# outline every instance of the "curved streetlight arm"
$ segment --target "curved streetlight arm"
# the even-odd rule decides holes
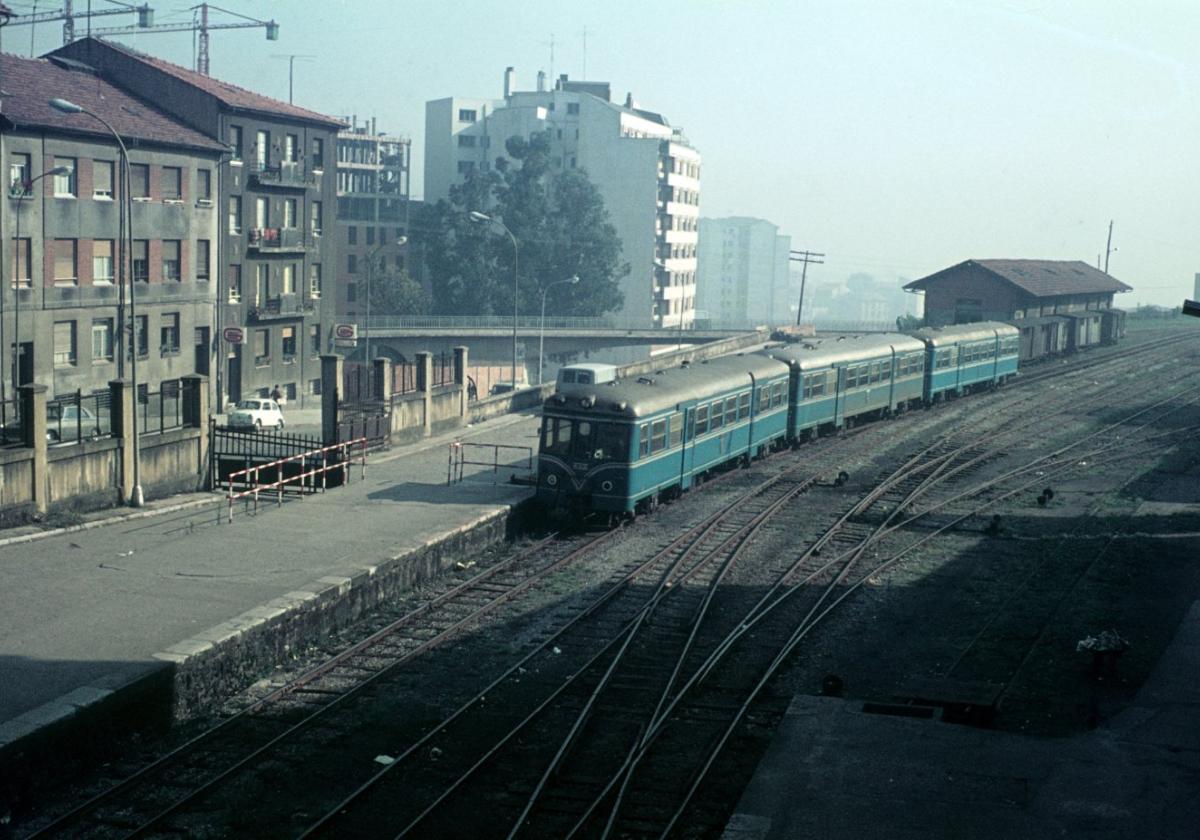
[[[545,287],[542,292],[541,313],[539,335],[538,376],[538,385],[543,385],[545,312],[547,293],[549,289],[557,285],[564,284],[576,285],[580,280],[577,274],[565,279],[552,282]]]

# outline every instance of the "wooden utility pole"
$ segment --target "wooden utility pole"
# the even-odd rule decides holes
[[[1113,222],[1111,219],[1110,222],[1106,247],[1104,266],[1103,270],[1107,275],[1109,268],[1109,258],[1114,249],[1112,247],[1112,242]]]
[[[287,59],[289,63],[288,76],[288,100],[289,104],[293,104],[293,93],[294,63],[297,58],[304,60],[314,59],[317,56],[310,54],[276,54],[271,57],[279,59]]]
[[[825,253],[818,253],[805,250],[803,251],[791,250],[789,254],[789,262],[798,262],[802,264],[802,279],[799,299],[796,326],[800,326],[801,322],[807,269],[808,264],[823,264]]]

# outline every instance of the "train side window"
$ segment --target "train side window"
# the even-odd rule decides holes
[[[805,374],[801,380],[801,395],[803,399],[809,398],[812,394],[812,389],[813,375],[809,374]]]
[[[695,411],[693,411],[688,413],[687,418],[687,429],[685,437],[685,440],[690,441],[694,439],[695,435]]]
[[[747,419],[750,415],[750,408],[751,396],[749,392],[739,394],[738,400],[739,404],[739,416]]]
[[[709,429],[709,408],[707,405],[697,406],[695,413],[695,435],[701,435],[706,434]]]
[[[771,387],[772,395],[771,403],[773,407],[783,404],[784,384],[782,381],[774,383]]]
[[[723,404],[720,400],[711,404],[710,417],[710,427],[712,431],[721,428],[723,424]]]
[[[736,397],[728,397],[725,401],[725,425],[728,426],[736,422],[738,416],[737,411],[738,402]]]
[[[650,452],[658,452],[665,449],[667,437],[667,423],[666,418],[654,421],[651,425],[651,431]]]
[[[673,448],[681,443],[683,428],[683,416],[679,413],[675,413],[670,416],[669,431],[669,440],[668,447]]]
[[[569,455],[571,440],[572,421],[564,418],[556,418],[548,417],[543,420],[542,452],[555,455]]]
[[[757,411],[762,412],[770,407],[770,386],[761,386],[758,391],[758,396]]]
[[[881,363],[880,377],[882,381],[889,381],[892,377],[892,362],[889,360]]]
[[[881,376],[880,363],[877,362],[870,365],[870,370],[869,383],[876,383],[880,381]]]
[[[650,450],[650,427],[648,423],[644,423],[639,426],[640,431],[639,438],[639,454],[643,457],[649,454]]]

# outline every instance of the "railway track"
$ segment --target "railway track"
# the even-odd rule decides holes
[[[793,614],[744,595],[718,602],[714,592],[808,591],[826,575],[830,594],[846,584],[849,565],[840,572],[819,557],[858,557],[892,531],[888,525],[935,489],[984,467],[1020,429],[993,422],[991,447],[942,441],[886,478],[790,565],[768,561],[764,569],[746,573],[739,564],[757,539],[776,529],[780,514],[838,465],[839,456],[821,447],[805,447],[801,457],[814,462],[806,474],[799,465],[761,483],[645,560],[631,559],[592,603],[574,612],[541,645],[507,666],[479,667],[483,688],[464,702],[459,691],[430,713],[438,724],[397,732],[385,743],[390,761],[306,830],[318,834],[354,833],[346,816],[386,779],[405,777],[400,770],[418,758],[417,775],[434,763],[441,779],[449,778],[447,754],[457,749],[435,743],[448,727],[483,738],[497,728],[497,707],[527,708],[535,679],[554,699],[519,721],[521,732],[553,705],[565,725],[538,723],[544,731],[560,733],[553,755],[534,774],[510,775],[504,783],[529,794],[512,824],[571,830],[585,827],[553,816],[574,813],[602,792],[620,804],[630,795],[630,813],[640,813],[638,799],[659,787],[639,780],[676,777],[677,769],[641,769],[652,744],[667,733],[690,728],[666,726],[673,718],[697,675],[707,677],[752,626],[775,639],[779,650],[787,650],[793,635],[764,623],[767,616]],[[324,750],[349,728],[362,705],[395,688],[395,675],[408,672],[399,696],[416,696],[424,675],[420,662],[432,649],[451,641],[619,535],[620,531],[566,543],[548,539],[463,581],[386,628],[43,828],[39,835],[139,836],[188,830],[198,811],[211,810],[228,789],[269,762],[294,761],[308,748],[295,745],[304,732]],[[731,688],[746,681],[723,676],[696,682],[714,686],[715,696],[692,707],[699,718],[733,708]],[[461,783],[417,815],[410,827],[420,826],[460,789]],[[615,771],[597,774],[597,755],[624,758]],[[624,817],[604,823],[643,834],[639,817],[626,825]],[[656,666],[654,657],[666,649],[674,652],[669,668]],[[986,415],[959,430],[979,437]],[[467,768],[472,776],[498,753],[489,753]],[[592,742],[581,735],[604,729],[607,738]],[[579,651],[565,646],[572,631],[581,640]],[[1140,356],[1173,346],[1169,342],[1143,349]],[[468,726],[468,712],[491,708]],[[304,815],[281,834],[307,824]],[[1120,359],[1108,359],[1110,369],[1121,370]],[[806,612],[818,615],[821,601]],[[1125,359],[1126,370],[1141,362]],[[502,693],[511,682],[511,701]],[[659,800],[645,805],[662,811]],[[1063,389],[1063,404],[1074,399]],[[587,814],[604,812],[597,804]]]

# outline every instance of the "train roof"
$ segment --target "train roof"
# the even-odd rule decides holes
[[[604,417],[635,418],[653,415],[676,407],[679,403],[698,398],[704,398],[748,387],[755,381],[784,375],[788,372],[785,364],[755,353],[717,358],[601,384],[576,386],[568,393],[555,394],[545,401],[544,409],[556,412],[568,411]]]
[[[938,346],[994,338],[998,336],[1012,336],[1019,335],[1019,330],[1010,324],[990,321],[984,321],[966,324],[952,325],[940,327],[927,327],[916,330],[911,335],[928,342],[932,346]]]
[[[890,351],[898,353],[924,350],[924,343],[910,336],[898,333],[878,333],[874,334],[851,335],[805,339],[801,342],[783,347],[764,350],[762,353],[787,364],[791,367],[803,370],[811,370],[878,357]]]

